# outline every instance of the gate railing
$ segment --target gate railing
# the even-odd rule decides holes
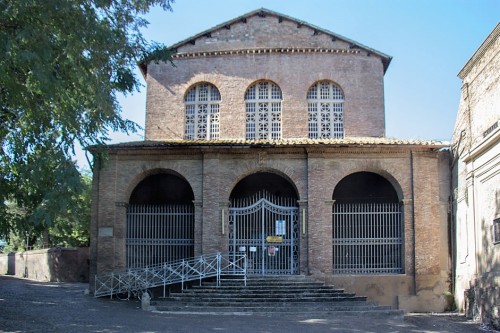
[[[111,296],[121,294],[135,294],[140,295],[148,289],[163,286],[163,295],[165,298],[166,288],[167,285],[181,283],[184,290],[184,283],[188,281],[201,280],[205,278],[216,277],[217,285],[220,287],[222,276],[237,276],[242,278],[246,287],[247,263],[247,259],[245,254],[228,256],[227,254],[218,253],[213,255],[201,256],[190,259],[185,259],[173,262],[140,268],[129,269],[125,271],[101,274],[95,275],[95,286],[94,297]]]
[[[335,203],[332,210],[333,224],[332,250],[333,254],[333,274],[402,274],[404,270],[404,223],[401,204],[397,203]]]

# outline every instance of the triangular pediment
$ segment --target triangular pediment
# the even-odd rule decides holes
[[[281,48],[310,49],[341,49],[349,50],[358,49],[375,56],[380,57],[384,65],[385,72],[391,60],[390,56],[342,36],[300,20],[267,9],[261,8],[218,25],[168,47],[175,53],[209,52],[220,51],[231,51],[249,49]]]

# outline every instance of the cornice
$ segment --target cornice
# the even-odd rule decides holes
[[[250,48],[248,49],[222,50],[214,51],[207,51],[185,52],[176,53],[171,56],[173,60],[208,57],[227,56],[245,55],[274,54],[309,54],[313,53],[336,54],[361,54],[360,49],[341,49],[319,48]],[[370,56],[369,51],[365,55]]]

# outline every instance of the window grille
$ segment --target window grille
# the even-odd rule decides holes
[[[403,247],[404,232],[401,205],[397,203],[343,203],[345,204],[333,204],[333,274],[399,274],[404,272],[403,266],[404,262]]]
[[[134,205],[129,205],[127,212],[127,229],[126,240],[127,268],[136,268],[160,264],[166,262],[170,262],[193,257],[194,253],[194,207],[192,204],[184,205],[147,205],[138,204]]]
[[[315,84],[310,88],[307,94],[308,108],[308,124],[309,138],[313,139],[320,138],[344,138],[344,126],[343,112],[344,96],[342,90],[334,84],[328,81],[323,81]]]
[[[281,139],[281,106],[282,94],[280,89],[276,84],[266,81],[253,84],[245,93],[246,109],[246,139]]]
[[[221,98],[219,91],[214,85],[207,83],[200,83],[190,89],[186,94],[185,100],[186,110],[186,114],[185,139],[218,139],[220,130],[219,105]]]
[[[496,244],[500,243],[500,218],[496,218],[498,219],[493,220],[493,240],[494,244]]]

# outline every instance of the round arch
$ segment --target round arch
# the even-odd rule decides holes
[[[235,255],[245,253],[248,257],[247,275],[290,275],[299,274],[300,243],[300,234],[298,196],[295,186],[290,180],[276,173],[267,171],[259,171],[248,175],[239,180],[233,188],[230,195],[231,206],[228,211],[228,221],[229,253]]]
[[[194,195],[191,187],[187,180],[174,171],[168,170],[152,170],[142,175],[141,179],[136,179],[136,183],[130,194],[126,222],[126,256],[127,268],[137,268],[194,257]]]
[[[236,183],[230,193],[230,199],[247,197],[251,196],[261,191],[265,191],[274,196],[281,197],[285,197],[299,199],[298,191],[295,185],[289,177],[279,172],[268,170],[262,170],[250,173],[240,178]]]
[[[376,203],[387,202],[396,203],[400,201],[398,193],[391,182],[384,177],[376,173],[372,172],[360,171],[351,174],[345,177],[338,183],[333,192],[332,199],[340,203]]]
[[[191,203],[194,199],[194,193],[189,183],[183,178],[175,174],[162,172],[150,175],[145,178],[135,186],[130,196],[129,201],[130,204],[151,204],[155,205],[164,204],[182,204]]]
[[[379,174],[373,172],[361,171],[349,174],[340,181],[335,188],[332,195],[334,202],[332,209],[332,242],[333,274],[361,274],[365,275],[386,274],[404,274],[404,228],[403,209],[399,199],[398,193],[391,182]]]
[[[310,84],[307,90],[308,94],[307,92],[306,98],[309,98],[310,94],[311,91],[315,89],[313,88],[319,88],[318,85],[323,84],[327,84],[332,86],[338,89],[342,96],[342,100],[343,99],[345,98],[345,94],[340,84],[330,79],[319,79]]]

